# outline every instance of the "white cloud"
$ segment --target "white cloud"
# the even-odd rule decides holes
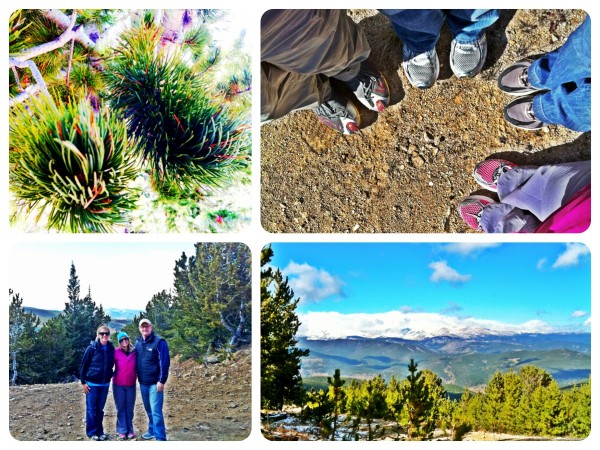
[[[579,261],[582,256],[589,255],[590,251],[588,247],[583,244],[575,243],[566,244],[566,249],[557,259],[554,263],[552,267],[555,268],[567,267],[579,264]]]
[[[586,319],[582,325],[587,327],[591,327],[591,316],[587,319]]]
[[[492,320],[478,319],[470,317],[464,318],[436,313],[391,311],[386,313],[368,314],[364,313],[354,314],[344,314],[337,312],[311,312],[304,314],[299,314],[301,325],[297,335],[312,338],[344,338],[349,336],[376,337],[398,337],[406,339],[419,339],[432,336],[452,335],[463,336],[482,334],[547,333],[557,331],[554,327],[541,320],[532,320],[519,324],[510,324]]]
[[[588,314],[586,311],[580,310],[576,310],[572,313],[571,317],[574,318],[578,318],[586,316]]]
[[[304,302],[316,302],[332,296],[345,296],[343,289],[344,283],[340,278],[332,275],[324,270],[318,269],[307,264],[299,264],[291,261],[288,265],[282,272],[289,277],[289,283],[295,294]]]
[[[536,266],[537,269],[540,270],[544,269],[545,266],[547,262],[547,259],[545,258],[543,258],[539,260]]]
[[[430,278],[432,282],[448,281],[452,283],[465,283],[471,279],[471,275],[461,275],[454,269],[449,266],[446,261],[439,261],[430,263],[428,267],[434,271]]]
[[[478,254],[485,250],[485,249],[498,247],[501,244],[497,243],[469,243],[466,242],[462,243],[453,243],[447,244],[442,247],[445,251],[449,253],[453,253],[465,255],[474,254]]]

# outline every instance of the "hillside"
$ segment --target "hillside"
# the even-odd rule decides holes
[[[411,358],[415,359],[421,369],[428,369],[438,374],[446,384],[453,384],[464,387],[475,387],[487,383],[495,371],[517,370],[526,365],[534,365],[548,371],[559,384],[563,386],[587,380],[591,370],[591,335],[587,333],[555,334],[528,334],[504,336],[485,336],[462,338],[439,337],[419,340],[408,340],[396,338],[357,338],[322,340],[299,338],[299,347],[309,349],[310,355],[302,359],[302,378],[332,375],[335,369],[339,368],[344,378],[370,378],[379,373],[387,379],[394,375],[402,377],[407,375],[407,365]]]
[[[167,383],[164,408],[168,439],[175,441],[191,441],[196,440],[219,441],[224,440],[235,441],[245,439],[251,432],[251,348],[246,348],[235,353],[230,361],[207,366],[190,361],[181,362],[173,360],[169,379]],[[80,383],[20,386],[9,388],[9,430],[14,439],[26,441],[76,441],[85,440],[85,399]],[[116,416],[111,391],[106,406],[104,423],[106,432],[114,439]],[[138,390],[135,409],[134,424],[138,435],[146,431],[147,420]]]

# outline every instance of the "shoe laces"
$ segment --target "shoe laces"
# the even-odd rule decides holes
[[[497,182],[502,175],[512,168],[507,164],[501,163],[493,172],[492,176],[494,184],[497,184]]]
[[[532,120],[534,121],[537,120],[537,119],[533,110],[533,102],[530,102],[525,111],[526,115]]]
[[[317,109],[318,112],[321,112],[321,114],[328,117],[332,117],[347,118],[351,119],[349,112],[346,108],[340,107],[336,108],[335,105],[330,104],[329,102],[325,102],[320,105]]]
[[[518,78],[519,83],[524,87],[529,87],[530,85],[528,77],[528,69],[526,66],[522,71]]]
[[[411,52],[413,51],[409,52],[407,62],[410,61],[411,64],[420,65],[420,66],[433,65],[433,62],[435,49],[425,52],[417,54]]]

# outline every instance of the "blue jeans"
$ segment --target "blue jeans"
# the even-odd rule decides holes
[[[148,427],[148,433],[156,438],[157,441],[166,441],[166,430],[163,413],[163,403],[164,397],[163,392],[157,392],[157,384],[149,385],[140,384],[140,390],[144,407],[148,417],[149,422]]]
[[[88,437],[97,436],[101,436],[104,432],[103,427],[104,407],[108,396],[109,386],[92,386],[88,385],[89,389],[89,392],[86,396],[86,434]]]
[[[113,384],[113,393],[117,415],[116,428],[117,434],[126,434],[134,433],[133,420],[136,392],[136,386],[121,386]]]
[[[590,19],[588,15],[585,20],[569,37],[562,47],[535,60],[528,71],[529,81],[536,88],[548,90],[535,96],[533,103],[533,110],[536,117],[546,123],[562,125],[576,131],[589,131],[591,127],[591,36]]]
[[[465,9],[452,9],[448,10],[428,9],[381,9],[380,11],[389,18],[397,34],[410,51],[417,53],[422,53],[432,50],[438,41],[444,21],[448,24],[454,39],[460,43],[473,43],[479,38],[486,28],[493,24],[499,17],[499,10]]]

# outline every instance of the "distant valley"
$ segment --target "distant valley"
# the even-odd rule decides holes
[[[303,378],[318,376],[331,376],[336,368],[340,369],[343,378],[371,378],[379,373],[388,381],[393,374],[403,379],[408,374],[407,365],[412,357],[417,362],[420,369],[428,369],[436,373],[448,385],[473,388],[487,384],[495,371],[517,370],[526,365],[534,365],[548,371],[562,387],[588,379],[591,372],[591,335],[587,333],[534,333],[536,334],[486,335],[462,337],[452,336],[439,336],[420,339],[350,337],[342,339],[310,339],[300,336],[298,347],[311,350],[309,356],[302,359],[301,371]]]

